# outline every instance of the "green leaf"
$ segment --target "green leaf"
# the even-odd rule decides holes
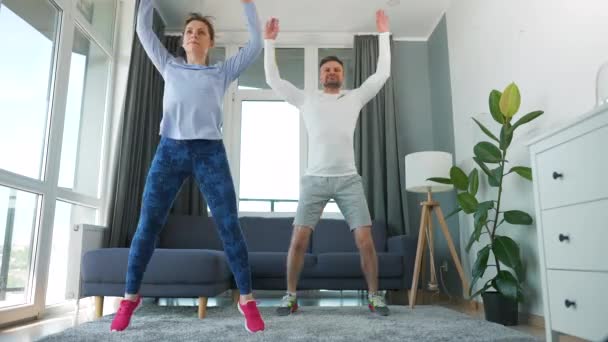
[[[446,216],[445,219],[446,220],[457,213],[463,210],[459,207],[455,209]]]
[[[478,251],[476,260],[473,266],[472,273],[472,279],[471,286],[469,290],[469,295],[472,289],[478,280],[482,277],[486,270],[489,257],[491,249],[489,245]]]
[[[509,147],[512,141],[513,137],[513,131],[510,125],[510,124],[507,123],[502,127],[500,135],[500,149],[505,150]]]
[[[474,117],[473,119],[475,122],[486,135],[491,138],[497,142],[499,142],[499,139],[488,129],[477,120]]]
[[[468,253],[470,250],[474,242],[478,240],[481,235],[481,231],[482,227],[479,228],[475,227],[469,238],[469,240],[465,248],[466,252]]]
[[[489,178],[493,178],[495,177],[493,173],[492,172],[483,162],[476,157],[473,157],[473,159],[480,167]],[[496,183],[498,183],[498,180],[496,180]]]
[[[478,211],[481,212],[482,210],[487,212],[488,211],[493,208],[494,208],[494,201],[490,200],[491,201],[486,201],[479,203],[477,212]]]
[[[484,292],[492,286],[490,281],[488,281],[484,286],[473,294],[469,296],[469,299],[471,299],[479,295]],[[471,284],[471,286],[469,290],[469,294],[472,290],[473,286]]]
[[[488,216],[487,213],[490,207],[486,206],[488,202],[483,202],[478,205],[477,209],[474,214],[474,229],[465,248],[466,251],[469,252],[472,245],[475,241],[479,241],[483,228],[487,221]]]
[[[487,215],[484,219],[484,217],[477,219],[478,214],[476,212],[475,215],[475,223],[474,230],[471,235],[465,249],[468,253],[474,242],[479,241],[483,227],[484,224],[487,219]]]
[[[522,287],[518,288],[518,292],[517,301],[519,302],[523,302],[524,300],[523,294],[523,290],[520,288]]]
[[[508,172],[514,172],[526,179],[531,181],[532,179],[532,172],[531,168],[527,167],[517,166],[518,167],[514,167]]]
[[[509,298],[513,300],[518,300],[519,285],[517,279],[509,272],[504,270],[499,272],[496,276],[496,286],[498,291],[504,296]]]
[[[452,180],[448,178],[437,177],[433,177],[426,180],[431,181],[444,184],[452,184]]]
[[[502,94],[500,91],[496,90],[492,90],[489,97],[489,105],[491,114],[495,121],[501,124],[501,125],[504,124],[505,120],[504,116],[500,109],[500,105],[499,105]]]
[[[468,177],[469,187],[469,193],[470,193],[474,196],[477,194],[479,185],[479,176],[478,171],[475,167],[470,173]]]
[[[457,199],[458,203],[465,213],[470,214],[476,211],[476,210],[478,203],[477,199],[471,194],[467,192],[463,192],[463,193],[458,194]]]
[[[492,246],[493,253],[500,262],[509,267],[514,268],[521,264],[520,251],[518,246],[516,242],[510,238],[505,236],[495,236]]]
[[[489,185],[493,187],[499,187],[500,185],[500,180],[502,176],[503,172],[503,167],[501,166],[490,171],[492,172],[493,177],[489,177],[488,180]]]
[[[476,144],[474,148],[474,153],[477,158],[486,163],[498,163],[502,161],[502,153],[498,147],[493,144],[489,142],[481,142]]]
[[[519,109],[521,101],[520,93],[516,83],[512,83],[506,87],[500,99],[499,106],[500,110],[504,115],[508,119],[512,118]]]
[[[545,112],[543,111],[535,111],[529,113],[525,115],[516,122],[513,126],[511,130],[513,131],[518,127],[535,119],[540,116]]]
[[[526,276],[525,275],[525,270],[523,264],[520,259],[520,263],[515,267],[512,269],[514,270],[518,280],[519,280],[520,283],[524,281],[525,281]]]
[[[467,190],[468,186],[468,179],[465,173],[459,167],[455,166],[453,166],[450,170],[450,177],[455,187],[459,190]]]
[[[474,241],[479,241],[480,236],[484,226],[486,225],[488,216],[488,211],[494,206],[493,201],[488,201],[480,203],[479,204],[474,214],[474,232],[472,233],[470,238],[465,249],[468,253]]]
[[[511,224],[520,225],[530,225],[534,222],[531,216],[525,212],[517,210],[510,210],[512,211],[508,211],[504,212],[504,217],[505,221]]]

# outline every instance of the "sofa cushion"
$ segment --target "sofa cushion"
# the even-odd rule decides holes
[[[196,216],[170,215],[167,222],[160,235],[160,248],[183,249],[202,249],[223,250],[223,245],[219,237],[214,220],[208,217]]]
[[[353,232],[351,232],[345,220],[329,219],[321,219],[315,228],[312,238],[312,251],[314,254],[343,252],[358,252]],[[374,245],[377,252],[382,252],[386,251],[386,225],[379,221],[374,221],[372,227],[372,237],[374,241]]]
[[[248,254],[253,278],[259,278],[286,277],[287,253],[283,252],[252,252]],[[305,254],[304,263],[302,274],[305,275],[313,268],[316,263],[316,257],[311,254]]]
[[[325,277],[329,278],[344,277],[364,277],[361,268],[360,255],[357,253],[343,253],[324,253],[317,255],[317,262],[313,272],[311,274],[312,277]],[[379,277],[397,277],[402,276],[404,271],[403,262],[403,256],[395,254],[383,253],[378,253]]]
[[[222,251],[208,250],[162,249],[156,249],[144,274],[143,283],[152,284],[196,284],[213,283],[232,279],[232,274]],[[82,270],[82,282],[101,283],[125,283],[129,250],[128,248],[105,248],[87,252],[83,257]]]
[[[287,252],[290,244],[293,227],[293,218],[285,217],[275,217],[271,218],[257,217],[241,217],[240,221],[247,243],[249,252]]]

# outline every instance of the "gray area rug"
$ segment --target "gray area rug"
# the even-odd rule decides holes
[[[301,307],[297,313],[286,317],[279,317],[274,314],[275,307],[262,307],[261,311],[266,323],[266,331],[255,334],[250,334],[244,330],[244,320],[235,307],[209,307],[207,317],[203,320],[197,319],[197,307],[160,307],[153,304],[146,304],[136,313],[128,329],[120,333],[110,333],[109,328],[113,315],[105,316],[100,320],[83,324],[60,333],[43,338],[38,341],[164,341],[333,341],[375,341],[519,341],[539,341],[538,339],[507,327],[474,318],[442,307],[430,306],[417,306],[413,311],[404,306],[391,306],[391,316],[383,317],[371,314],[366,306],[356,307]]]

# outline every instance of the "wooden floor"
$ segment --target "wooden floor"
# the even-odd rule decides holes
[[[0,342],[8,341],[15,342],[29,342],[45,336],[60,332],[73,326],[74,322],[74,312],[50,315],[39,320],[0,330]],[[321,293],[317,292],[308,295],[304,294],[299,297],[300,305],[305,306],[355,306],[366,305],[366,300],[363,294],[352,291],[341,293],[337,291],[329,291]],[[78,323],[94,320],[94,305],[92,297],[81,300]],[[469,305],[444,302],[438,304],[457,311],[465,313],[476,318],[483,319],[483,312]],[[274,292],[256,293],[260,306],[276,306],[280,301],[281,294]],[[544,328],[529,324],[523,324],[512,328],[544,339]],[[115,313],[118,307],[121,298],[105,297],[103,315]],[[209,298],[208,306],[219,306],[232,305],[230,293],[214,298]],[[196,305],[196,299],[167,299],[159,301],[159,305]],[[567,336],[561,336],[559,342],[578,342],[583,340]]]

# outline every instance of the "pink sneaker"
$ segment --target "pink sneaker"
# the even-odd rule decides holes
[[[141,296],[138,296],[137,300],[133,301],[126,299],[121,300],[119,309],[114,318],[111,325],[111,331],[121,331],[125,330],[128,326],[130,322],[131,318],[133,314],[141,305],[142,301]]]
[[[265,324],[258,309],[255,301],[252,300],[247,302],[243,306],[239,301],[238,305],[239,312],[244,315],[246,320],[245,327],[248,332],[253,333],[265,330]]]

